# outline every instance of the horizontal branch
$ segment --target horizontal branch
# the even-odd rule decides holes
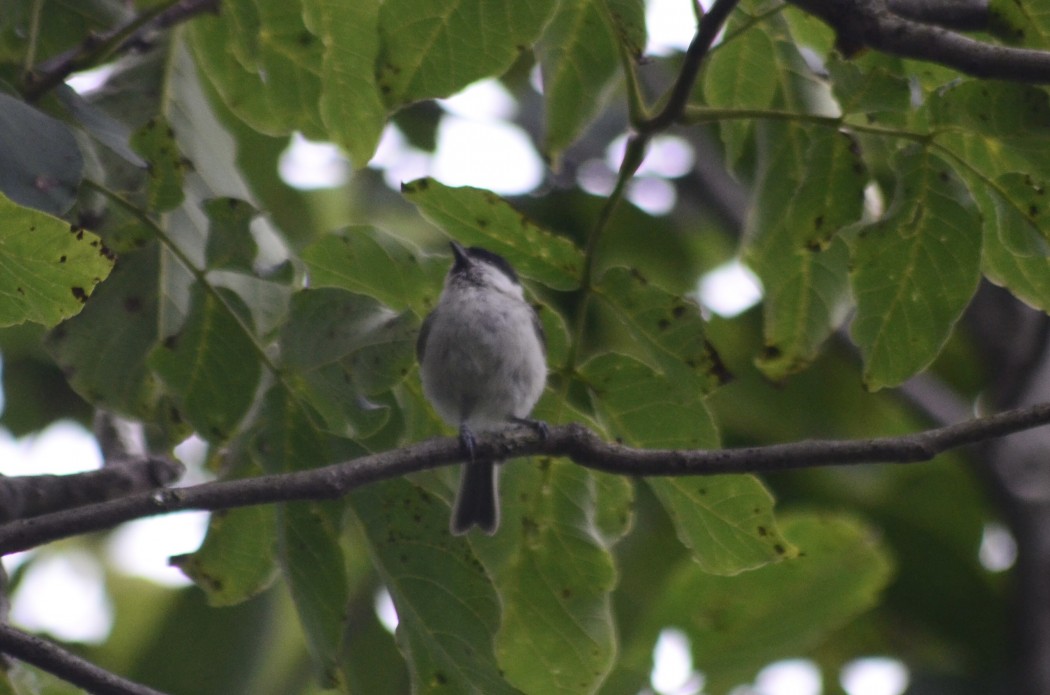
[[[115,54],[148,45],[147,37],[151,32],[167,29],[205,12],[218,12],[220,0],[174,0],[166,6],[162,5],[146,9],[123,24],[101,35],[92,33],[79,44],[34,66],[24,77],[21,92],[27,101],[35,101],[62,82],[75,72],[97,67]]]
[[[114,462],[101,469],[66,475],[0,476],[0,523],[16,519],[22,519],[126,496],[132,493],[154,489],[171,484],[182,475],[184,468],[181,463],[167,458],[147,457]]]
[[[6,654],[44,670],[95,695],[165,695],[159,691],[122,678],[91,663],[49,641],[21,631],[7,624],[0,623],[0,653]]]
[[[875,2],[868,0],[789,0],[792,4],[824,21],[836,31],[838,48],[848,57],[865,48],[872,48],[889,54],[941,64],[974,77],[1043,84],[1050,83],[1050,52],[1016,48],[978,41],[942,27],[913,20],[896,13],[892,9],[895,3]]]
[[[595,432],[577,424],[554,427],[545,439],[525,425],[478,436],[476,454],[479,458],[504,459],[530,455],[565,456],[583,466],[611,473],[635,476],[675,476],[773,472],[827,466],[872,463],[910,463],[930,460],[939,453],[1050,423],[1050,402],[908,435],[861,440],[815,440],[759,447],[716,450],[670,450],[640,449],[602,440]],[[25,550],[58,539],[106,529],[129,520],[186,510],[217,510],[288,501],[335,499],[370,483],[460,462],[464,458],[456,438],[436,438],[402,448],[310,470],[139,493],[124,498],[15,521],[0,526],[0,555]]]

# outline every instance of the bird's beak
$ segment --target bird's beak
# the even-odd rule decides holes
[[[460,244],[454,240],[449,242],[454,256],[454,262],[453,269],[463,270],[470,265],[470,259],[465,248]]]

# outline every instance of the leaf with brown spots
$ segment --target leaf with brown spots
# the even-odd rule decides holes
[[[0,266],[0,326],[8,326],[29,321],[51,326],[80,312],[97,284],[110,273],[114,261],[97,250],[101,244],[97,236],[37,210],[21,206],[0,195]]]

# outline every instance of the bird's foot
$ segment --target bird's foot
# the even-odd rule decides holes
[[[530,427],[544,440],[548,439],[550,435],[550,427],[545,421],[527,418],[521,418],[513,417],[509,420],[513,423]]]

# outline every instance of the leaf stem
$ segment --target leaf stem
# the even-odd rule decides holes
[[[682,117],[683,122],[691,124],[735,120],[772,120],[805,123],[832,128],[843,128],[856,132],[880,136],[900,138],[926,144],[930,142],[936,133],[930,132],[919,132],[896,128],[851,122],[840,116],[830,116],[781,110],[720,108],[687,106]]]
[[[254,330],[248,325],[241,313],[229,307],[222,295],[208,280],[206,271],[197,267],[183,250],[169,237],[167,233],[150,215],[116,192],[86,177],[83,183],[129,213],[143,224],[147,226],[157,239],[192,276],[195,282],[226,309],[248,337],[259,360],[271,373],[280,378],[277,366],[271,359],[264,347],[258,343]]]

